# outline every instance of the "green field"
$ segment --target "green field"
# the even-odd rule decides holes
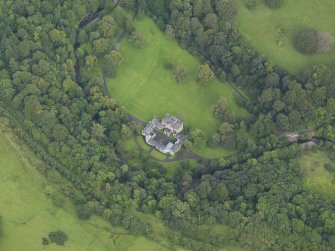
[[[305,154],[299,159],[299,163],[304,172],[304,183],[305,187],[311,190],[327,195],[334,197],[335,195],[335,184],[334,182],[335,178],[335,174],[328,171],[323,166],[328,163],[332,164],[335,168],[335,162],[330,160],[326,152],[319,151],[315,153],[309,152]]]
[[[313,55],[304,55],[296,51],[293,45],[294,36],[300,30],[304,28],[312,28],[324,32],[330,32],[335,39],[335,27],[334,22],[335,4],[335,0],[284,0],[283,6],[277,10],[273,10],[265,6],[263,1],[258,0],[258,4],[254,10],[248,10],[244,4],[244,0],[238,0],[238,13],[236,19],[236,26],[247,41],[259,52],[265,54],[268,59],[274,63],[287,68],[290,72],[295,73],[304,67],[310,66],[318,63],[331,64],[335,64],[335,45],[328,53],[320,53]],[[281,27],[285,35],[280,35],[278,31]]]
[[[221,96],[225,97],[231,111],[238,116],[246,115],[246,111],[236,105],[233,89],[226,83],[221,83],[217,79],[213,79],[207,86],[200,86],[195,81],[195,73],[200,63],[196,58],[180,47],[175,40],[167,38],[158,28],[151,19],[145,17],[135,23],[136,28],[145,38],[145,44],[144,48],[138,49],[131,47],[126,38],[121,45],[120,50],[124,57],[124,62],[119,69],[116,78],[109,79],[108,83],[111,95],[119,104],[124,106],[130,113],[145,121],[149,121],[155,116],[161,117],[168,113],[181,116],[185,122],[186,126],[199,128],[209,134],[213,133],[217,130],[219,122],[213,117],[211,109],[213,105]],[[175,65],[183,65],[188,69],[189,75],[188,79],[182,84],[177,84],[173,78],[173,70],[166,70],[164,66],[167,61]]]
[[[94,217],[87,221],[81,221],[77,218],[72,204],[68,199],[64,198],[65,202],[63,208],[58,208],[54,206],[51,200],[45,195],[44,191],[47,185],[53,185],[57,190],[57,185],[53,184],[38,172],[32,164],[32,158],[35,163],[40,163],[27,148],[21,146],[14,141],[10,131],[2,132],[0,131],[0,212],[3,222],[3,230],[4,234],[0,241],[0,250],[8,251],[15,250],[33,251],[46,250],[54,251],[58,250],[81,251],[128,250],[168,250],[157,243],[149,240],[143,237],[138,237],[127,234],[127,232],[121,228],[113,227],[102,218]],[[60,229],[67,233],[69,238],[64,247],[51,244],[48,246],[42,246],[41,242],[41,238],[47,236],[50,231],[54,231]]]

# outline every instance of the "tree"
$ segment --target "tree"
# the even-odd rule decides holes
[[[200,148],[205,146],[207,142],[207,137],[205,133],[199,129],[192,129],[189,134],[189,139],[194,147]]]
[[[258,119],[254,124],[252,127],[252,132],[255,137],[259,138],[266,137],[268,136],[276,133],[276,128],[272,118],[271,115],[260,115]]]
[[[86,56],[85,61],[85,65],[89,71],[90,70],[93,69],[96,65],[97,64],[97,60],[96,56],[92,55],[88,55],[90,56]]]
[[[187,70],[185,66],[181,65],[177,65],[177,66],[174,73],[174,79],[175,79],[177,83],[181,83],[184,82],[187,77]]]
[[[132,32],[129,38],[129,42],[133,47],[138,48],[142,48],[144,45],[144,39],[143,37],[139,32],[135,31],[133,32]]]
[[[175,38],[175,32],[174,28],[170,25],[166,25],[165,33],[167,37],[171,38]]]
[[[221,121],[233,122],[234,119],[233,114],[228,111],[228,107],[226,101],[224,97],[220,97],[220,98],[217,102],[212,108],[214,117],[218,118]]]
[[[270,8],[272,9],[276,9],[280,8],[283,4],[283,0],[265,0],[265,4]]]
[[[107,38],[112,38],[114,35],[116,31],[117,26],[116,25],[115,21],[114,21],[113,17],[109,16],[104,16],[99,26],[99,31],[102,36],[102,37]]]
[[[220,16],[224,18],[225,21],[230,20],[235,16],[236,12],[236,4],[235,0],[215,0],[215,5],[216,9]]]
[[[59,46],[65,44],[66,40],[66,35],[64,31],[60,31],[56,29],[54,29],[49,32],[49,34],[50,40],[57,46]]]
[[[11,100],[15,92],[15,89],[14,89],[10,79],[0,79],[0,100],[3,101],[7,101],[7,102]]]
[[[219,29],[218,28],[218,18],[214,13],[210,13],[206,15],[203,21],[205,27],[208,28],[215,30]]]
[[[131,137],[133,132],[132,131],[130,127],[125,124],[122,124],[121,133],[122,137],[125,139],[127,139]]]
[[[224,135],[225,136],[230,134],[234,132],[234,125],[228,122],[223,122],[220,126],[219,130],[221,135]]]
[[[123,57],[121,53],[120,52],[116,50],[112,50],[110,53],[104,56],[105,62],[105,64],[115,67],[120,65],[123,61]]]
[[[210,181],[207,179],[203,179],[199,185],[197,189],[197,193],[201,199],[208,199],[208,198],[212,191],[212,189]]]
[[[102,38],[95,40],[93,43],[94,51],[99,54],[102,54],[106,52],[108,48],[108,44],[109,44],[107,39],[103,38]]]
[[[229,192],[224,183],[222,182],[221,182],[217,184],[212,188],[211,199],[212,199],[219,202],[223,203],[225,201],[229,199]]]
[[[282,113],[279,113],[276,117],[276,125],[280,128],[284,130],[289,130],[290,128],[290,123],[288,117]]]
[[[113,50],[108,54],[104,56],[104,72],[107,77],[111,77],[115,76],[117,68],[123,61],[123,59],[122,55],[119,51],[115,50]]]
[[[203,85],[208,83],[214,76],[214,74],[212,70],[210,68],[208,64],[203,64],[205,65],[202,65],[198,68],[197,73],[196,79],[198,83]]]
[[[220,134],[216,133],[212,135],[209,140],[209,144],[212,146],[218,146],[221,141],[221,137]]]
[[[268,74],[265,79],[265,84],[269,87],[277,87],[279,84],[280,78],[278,74],[274,72],[272,72]]]

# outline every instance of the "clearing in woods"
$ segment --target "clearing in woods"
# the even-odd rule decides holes
[[[307,152],[299,159],[299,163],[304,173],[304,183],[305,187],[316,192],[335,197],[335,161],[331,160],[328,153],[321,151],[316,152]],[[327,171],[327,164],[329,169]]]
[[[236,104],[234,90],[226,83],[222,83],[214,77],[207,86],[201,86],[195,82],[196,71],[200,64],[199,60],[180,47],[174,39],[170,39],[163,34],[150,18],[144,16],[142,19],[135,22],[135,28],[145,37],[145,43],[144,48],[133,48],[129,43],[126,38],[121,42],[120,50],[124,58],[124,63],[118,68],[117,77],[108,79],[108,85],[112,96],[119,104],[124,106],[131,114],[145,121],[149,121],[155,116],[162,117],[167,113],[175,115],[181,115],[186,125],[203,130],[209,135],[213,133],[217,130],[219,123],[212,115],[212,107],[222,95],[226,98],[228,108],[238,117],[247,116],[247,112]],[[188,71],[188,76],[185,82],[180,84],[176,83],[173,77],[174,68],[178,65],[182,65],[186,67]],[[172,64],[172,70],[167,70],[164,66],[169,63]]]

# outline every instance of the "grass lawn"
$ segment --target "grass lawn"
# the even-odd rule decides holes
[[[137,136],[137,140],[139,144],[145,152],[148,152],[151,148],[152,147],[147,144],[146,143],[143,136]]]
[[[167,155],[164,154],[160,152],[155,149],[154,148],[150,154],[151,156],[157,159],[161,160],[165,160],[167,156]],[[174,158],[172,157],[171,157],[172,159]]]
[[[335,162],[330,160],[326,152],[319,151],[315,153],[309,152],[305,154],[299,159],[299,163],[304,172],[304,183],[307,188],[321,193],[327,195],[334,197],[335,195],[335,184],[334,182],[335,178],[335,174],[328,171],[323,166],[328,163],[332,164],[335,168]]]
[[[247,41],[258,51],[264,54],[273,62],[288,69],[290,72],[295,73],[304,67],[310,66],[318,63],[331,64],[335,64],[335,46],[327,53],[320,53],[313,55],[304,55],[296,51],[293,45],[294,36],[300,29],[307,28],[313,28],[320,31],[326,32],[330,32],[335,40],[335,27],[334,22],[335,0],[321,0],[317,1],[313,0],[285,0],[283,6],[277,10],[273,10],[265,6],[263,1],[258,0],[258,4],[254,10],[248,10],[244,4],[244,0],[238,0],[238,13],[236,19],[236,26]],[[283,29],[285,35],[281,36],[278,31],[279,27]]]
[[[89,220],[85,221],[78,220],[71,202],[65,198],[64,208],[58,208],[53,205],[51,200],[46,196],[44,192],[46,185],[50,185],[49,181],[37,171],[31,163],[31,159],[37,162],[30,151],[13,139],[10,131],[2,132],[0,127],[0,212],[3,222],[3,235],[0,240],[0,250],[18,250],[33,251],[46,250],[55,251],[59,250],[66,251],[76,251],[139,250],[169,250],[158,243],[145,238],[131,235],[121,228],[113,227],[106,221],[98,217],[93,217]],[[62,230],[68,235],[69,239],[65,242],[65,246],[58,246],[54,244],[47,246],[42,246],[41,238],[47,236],[49,231]],[[51,185],[55,187],[58,185]]]
[[[236,105],[234,92],[230,86],[226,83],[222,83],[215,79],[211,80],[207,86],[201,86],[196,83],[195,78],[195,73],[200,64],[198,60],[180,47],[175,40],[167,38],[158,28],[151,19],[145,17],[135,23],[136,28],[145,38],[145,44],[144,48],[138,49],[131,47],[126,38],[121,45],[120,50],[124,57],[124,62],[120,67],[116,77],[108,80],[109,88],[112,96],[119,104],[124,106],[132,114],[145,121],[149,121],[155,116],[161,117],[168,113],[181,116],[185,122],[186,126],[198,128],[209,134],[213,133],[217,130],[219,122],[213,117],[211,109],[213,105],[221,96],[225,97],[231,111],[238,116],[243,116],[247,114],[245,110]],[[173,70],[166,70],[164,66],[168,61],[175,66],[180,64],[185,66],[190,74],[184,84],[177,84],[173,78]]]

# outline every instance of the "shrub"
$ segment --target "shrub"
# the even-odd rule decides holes
[[[90,218],[92,216],[92,212],[91,211],[86,204],[80,204],[82,205],[77,205],[76,207],[76,211],[78,218],[82,220],[86,220]]]
[[[49,245],[49,239],[45,237],[43,237],[42,240],[42,245],[46,245],[44,246]]]
[[[169,62],[165,62],[164,64],[164,68],[167,70],[171,70],[173,68],[173,64]]]
[[[324,168],[329,172],[334,172],[335,171],[335,167],[330,163],[326,163],[325,165],[324,163]]]
[[[335,152],[329,152],[328,155],[329,159],[333,160],[334,162],[335,160]]]
[[[178,65],[175,70],[174,74],[174,78],[177,83],[181,83],[185,81],[187,77],[187,69],[182,65]]]
[[[68,236],[63,231],[57,230],[59,231],[52,232],[51,231],[48,235],[51,243],[57,243],[55,244],[60,245],[64,246],[65,241],[69,240],[68,239]]]
[[[280,8],[283,4],[283,0],[265,0],[265,4],[270,8],[272,9],[276,9]]]
[[[300,52],[304,54],[311,54],[317,52],[318,48],[318,33],[316,30],[310,29],[306,29],[301,31],[296,35],[295,40],[295,48]]]
[[[254,9],[255,8],[257,4],[257,0],[244,0],[245,4],[245,6],[249,9]]]

